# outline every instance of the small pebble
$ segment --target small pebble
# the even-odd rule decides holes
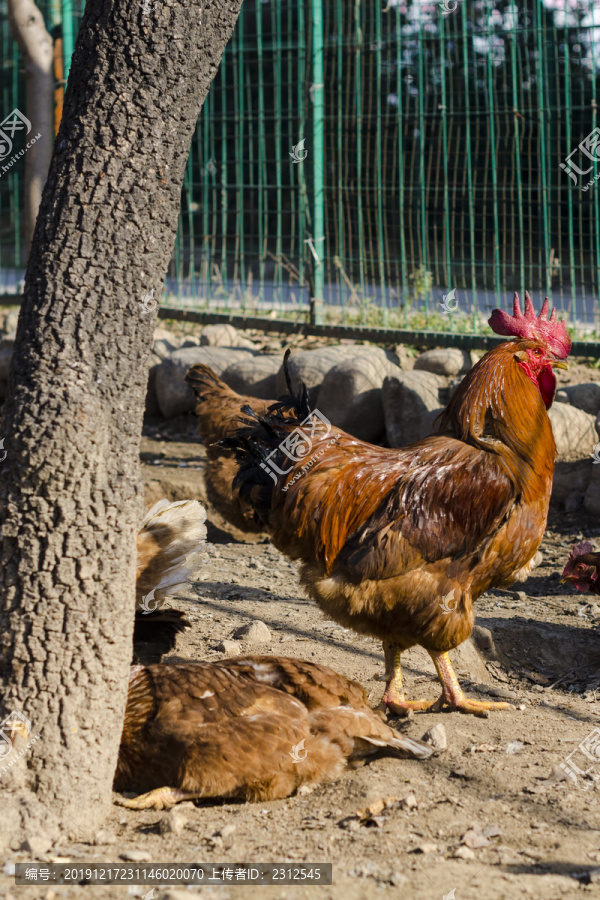
[[[42,855],[50,849],[52,842],[50,839],[42,835],[36,835],[28,838],[22,845],[21,849],[35,856]]]
[[[425,742],[430,744],[435,753],[440,753],[446,750],[448,745],[447,741],[447,737],[444,725],[442,723],[438,723],[433,726],[423,735],[422,740]]]
[[[472,860],[476,858],[473,850],[468,847],[463,845],[456,849],[453,855],[454,858],[458,858],[466,860]]]
[[[132,850],[130,851],[125,851],[119,855],[119,858],[125,861],[136,862],[142,863],[151,861],[151,856],[145,851]]]
[[[507,743],[506,748],[506,754],[514,754],[518,752],[524,748],[524,743],[518,740],[517,740]]]
[[[96,834],[94,838],[94,844],[99,845],[106,845],[113,844],[117,842],[117,838],[115,834],[111,831],[106,829],[100,829]]]
[[[224,652],[226,655],[233,656],[240,654],[241,650],[241,646],[239,642],[225,639],[217,645],[215,649],[220,652]]]
[[[249,643],[266,643],[272,640],[271,632],[265,623],[258,620],[239,628],[234,632],[233,637],[244,640]]]
[[[169,810],[160,820],[159,825],[159,831],[161,835],[170,834],[179,834],[184,830],[188,821],[187,817],[183,811],[176,808]]]

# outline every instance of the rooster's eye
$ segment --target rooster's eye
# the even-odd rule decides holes
[[[542,350],[539,348],[537,348],[533,351],[536,356],[541,356],[542,354]]]
[[[578,564],[576,567],[576,570],[581,571],[583,571],[585,568],[586,567],[582,564]]]

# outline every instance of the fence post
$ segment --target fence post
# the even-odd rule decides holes
[[[73,9],[73,4],[72,0],[61,0],[61,24],[63,48],[63,74],[65,89],[67,83],[74,46]]]
[[[311,251],[314,275],[313,282],[313,295],[310,300],[310,324],[323,324],[323,318],[325,238],[324,240],[324,120],[323,47],[323,7],[322,0],[311,0],[312,12],[312,50],[311,83],[313,150],[312,170],[313,174],[313,237],[309,247]]]

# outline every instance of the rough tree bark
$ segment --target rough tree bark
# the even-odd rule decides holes
[[[140,301],[149,290],[159,291],[173,247],[184,172],[197,117],[239,13],[241,0],[208,0],[203,8],[192,0],[157,1],[148,15],[132,0],[89,0],[76,44],[61,123],[36,225],[2,425],[7,455],[0,468],[0,716],[16,708],[26,714],[40,738],[0,780],[2,811],[0,836],[34,831],[38,827],[92,833],[108,811],[125,703],[133,624],[135,536],[142,510],[139,451],[148,362],[156,313],[148,314]]]
[[[53,40],[45,27],[43,17],[33,0],[8,0],[8,19],[12,37],[17,43],[25,63],[26,79],[26,107],[25,114],[41,137],[28,150],[25,156],[25,205],[24,212],[25,250],[29,252],[38,211],[51,157],[54,133],[53,124]]]

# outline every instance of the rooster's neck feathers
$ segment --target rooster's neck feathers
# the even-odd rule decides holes
[[[441,416],[440,430],[449,433],[467,443],[497,454],[502,458],[518,481],[523,481],[523,476],[529,477],[536,461],[540,458],[539,449],[543,444],[552,448],[548,457],[553,462],[556,451],[551,425],[540,392],[514,359],[515,346],[513,342],[507,342],[496,347],[480,360],[461,382]],[[521,471],[524,464],[528,471]]]

